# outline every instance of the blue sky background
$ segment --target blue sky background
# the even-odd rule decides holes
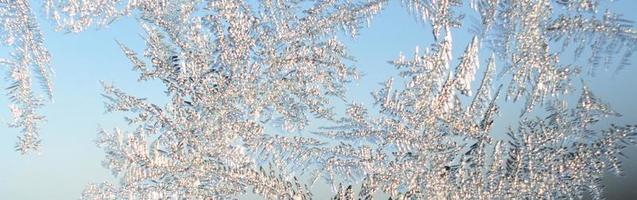
[[[114,40],[116,39],[139,52],[144,48],[142,33],[134,19],[127,17],[105,28],[88,30],[79,34],[69,34],[54,32],[49,21],[40,19],[46,44],[53,58],[54,80],[54,102],[45,106],[42,113],[48,118],[41,131],[44,145],[41,154],[22,156],[13,150],[19,130],[7,128],[5,124],[11,120],[4,94],[0,100],[0,153],[0,199],[77,199],[86,185],[92,182],[115,181],[108,170],[100,166],[105,154],[94,143],[98,128],[127,127],[120,114],[105,114],[100,80],[112,83],[133,95],[158,100],[163,99],[163,88],[156,82],[137,82],[137,74]],[[354,40],[345,39],[351,53],[357,60],[356,64],[366,76],[351,85],[349,99],[371,107],[370,92],[380,88],[379,84],[391,76],[396,76],[397,72],[387,61],[394,60],[402,51],[410,59],[416,46],[428,47],[433,40],[429,26],[418,22],[396,1],[392,1],[384,11],[373,19],[371,26],[362,30],[361,35]],[[618,124],[637,124],[637,78],[637,66],[633,64],[617,74],[603,71],[596,76],[587,79],[594,93],[625,116],[606,122]],[[610,199],[637,197],[637,148],[632,147],[626,152],[630,159],[624,159],[626,177],[609,176],[604,181]],[[518,104],[504,104],[501,116],[496,122],[496,131],[516,122],[521,108]],[[616,3],[612,8],[631,20],[637,20],[637,1],[625,0]],[[454,34],[454,58],[458,57],[470,39],[469,35]],[[487,49],[483,48],[481,58],[484,70]],[[0,83],[1,88],[8,86],[5,81]],[[634,55],[633,63],[637,63]],[[323,190],[325,186],[316,189]]]

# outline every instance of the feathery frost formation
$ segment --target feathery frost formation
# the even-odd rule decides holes
[[[389,196],[393,199],[498,199],[572,198],[590,194],[595,198],[602,198],[603,186],[599,183],[606,170],[621,172],[619,156],[626,146],[635,144],[636,125],[614,125],[600,129],[600,121],[620,115],[596,97],[586,84],[572,81],[592,75],[601,68],[620,70],[627,66],[636,47],[637,33],[630,22],[607,9],[609,3],[595,0],[524,0],[512,1],[490,0],[403,0],[403,5],[424,23],[431,26],[434,43],[422,52],[417,47],[410,59],[403,55],[390,63],[400,70],[400,80],[389,79],[372,95],[379,112],[374,114],[361,104],[351,103],[342,117],[333,113],[331,99],[344,98],[348,83],[359,77],[345,46],[334,36],[342,32],[355,37],[386,2],[382,0],[275,1],[131,0],[108,1],[98,0],[45,0],[43,9],[61,31],[80,32],[93,25],[106,25],[124,16],[135,15],[145,31],[146,49],[138,53],[120,42],[120,47],[139,75],[139,81],[156,80],[162,81],[169,103],[159,104],[131,95],[112,85],[103,83],[108,112],[126,112],[132,131],[100,130],[98,144],[107,153],[103,164],[118,178],[118,183],[90,184],[82,194],[83,199],[211,199],[256,195],[269,199],[311,199],[313,182],[324,180],[332,185],[336,199],[368,199]],[[43,118],[34,112],[42,103],[31,91],[31,73],[36,72],[50,95],[49,60],[27,1],[0,1],[0,16],[5,43],[14,48],[12,60],[0,60],[10,67],[13,84],[8,90],[16,106],[11,106],[18,126],[24,130],[17,149],[26,152],[38,148],[37,123]],[[518,122],[502,134],[494,129],[501,104],[522,104]],[[314,120],[328,120],[335,124],[309,134],[305,128]],[[453,43],[456,32],[469,32],[475,36],[466,44]],[[276,124],[292,134],[269,131],[266,126]],[[572,94],[580,98],[575,104],[566,100]],[[453,55],[454,47],[465,48],[461,55]]]
[[[612,126],[605,129],[593,128],[600,120],[621,116],[593,95],[585,83],[579,85],[571,80],[584,76],[579,73],[586,70],[591,74],[601,66],[620,69],[627,65],[637,41],[637,34],[628,21],[608,11],[601,15],[597,14],[602,4],[596,1],[507,1],[479,0],[469,2],[471,8],[477,11],[482,21],[471,31],[476,35],[459,58],[457,67],[452,71],[452,32],[464,26],[463,1],[417,1],[406,1],[411,10],[431,25],[436,43],[423,54],[417,50],[410,61],[402,55],[391,63],[400,69],[405,83],[401,88],[393,86],[394,80],[388,80],[383,88],[373,94],[376,103],[380,108],[380,115],[371,115],[357,104],[348,109],[349,117],[341,119],[338,126],[327,128],[321,134],[346,140],[343,145],[359,144],[360,149],[371,148],[370,154],[352,154],[347,159],[357,164],[347,166],[348,171],[363,171],[363,185],[357,197],[367,199],[372,198],[380,191],[396,199],[491,199],[580,198],[587,193],[597,199],[602,197],[603,187],[600,182],[607,169],[621,174],[619,156],[626,146],[635,144],[636,126]],[[492,130],[500,105],[521,100],[525,102],[518,124],[510,124],[505,139]],[[493,53],[482,76],[476,73],[480,64],[478,49],[490,49]],[[352,199],[356,194],[339,186],[337,198]],[[496,60],[499,60],[501,84],[493,89]],[[576,105],[569,105],[566,97],[578,91],[582,92]],[[586,62],[565,62],[561,55],[573,56]],[[471,85],[475,78],[482,78],[473,96]],[[487,48],[479,48],[481,43],[487,44]],[[498,100],[502,94],[506,99]]]
[[[11,103],[9,107],[14,119],[8,126],[17,128],[23,133],[18,138],[18,142],[15,149],[23,154],[40,150],[39,125],[45,118],[36,112],[48,98],[49,101],[52,97],[52,84],[51,80],[52,72],[50,68],[50,56],[48,50],[44,47],[42,37],[34,14],[30,6],[30,2],[26,0],[0,0],[0,36],[1,44],[6,46],[9,53],[5,58],[0,58],[0,66],[6,69],[9,83],[6,89]],[[33,83],[34,76],[38,79],[47,97],[44,97],[33,90],[34,85]]]
[[[270,199],[279,198],[306,199],[311,197],[309,186],[293,176],[315,163],[331,162],[327,159],[318,159],[327,153],[322,142],[316,139],[264,132],[264,123],[280,123],[285,130],[302,131],[312,118],[333,119],[329,98],[344,96],[345,84],[358,76],[358,70],[344,63],[350,58],[341,42],[333,36],[337,31],[356,35],[359,28],[374,14],[380,10],[383,1],[328,1],[316,3],[301,2],[265,1],[250,3],[239,1],[221,1],[199,2],[168,1],[162,6],[155,5],[156,1],[139,1],[125,8],[133,7],[140,11],[146,40],[146,48],[143,53],[138,53],[120,43],[122,49],[140,75],[139,80],[159,80],[164,84],[170,103],[158,105],[142,98],[134,97],[111,85],[104,84],[108,111],[124,111],[133,114],[126,120],[137,129],[129,133],[119,130],[101,131],[98,143],[105,151],[107,156],[103,164],[119,178],[119,184],[114,185],[107,183],[90,185],[82,196],[88,199],[114,198],[143,199],[184,198],[192,199],[215,198],[229,198],[248,192]]]

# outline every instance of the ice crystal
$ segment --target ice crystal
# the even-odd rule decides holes
[[[309,188],[293,176],[310,176],[303,173],[313,163],[341,163],[345,161],[333,159],[316,159],[329,154],[337,156],[351,153],[349,149],[323,149],[324,143],[312,138],[265,132],[264,124],[278,122],[285,131],[300,131],[314,118],[332,119],[333,115],[328,98],[343,96],[346,83],[357,77],[357,70],[344,62],[350,59],[343,45],[334,35],[338,32],[345,32],[355,36],[364,22],[381,8],[383,1],[329,1],[307,4],[300,2],[264,1],[254,4],[240,1],[195,2],[177,7],[189,10],[179,10],[142,7],[142,25],[145,31],[146,48],[142,55],[120,43],[125,56],[129,58],[135,70],[140,72],[139,80],[160,80],[164,85],[170,101],[164,105],[155,104],[148,100],[130,95],[109,84],[104,83],[107,110],[113,112],[129,112],[128,122],[136,128],[132,131],[101,131],[98,143],[108,154],[103,164],[119,178],[119,184],[94,184],[85,190],[82,198],[127,198],[131,199],[184,198],[228,198],[247,193],[256,194],[269,199],[289,199],[310,198]],[[334,169],[334,174],[341,173],[341,169]],[[180,1],[165,2],[177,5]]]
[[[44,119],[37,111],[42,105],[46,98],[39,95],[33,90],[34,84],[32,83],[35,75],[39,81],[48,99],[52,99],[52,90],[50,62],[50,56],[47,49],[44,47],[42,36],[30,5],[30,1],[25,0],[7,1],[0,1],[0,38],[3,44],[9,47],[10,56],[6,58],[0,58],[0,64],[4,65],[8,72],[9,86],[7,87],[8,95],[11,101],[10,109],[14,119],[10,126],[20,129],[23,135],[18,137],[18,142],[15,149],[23,154],[40,150],[39,125]]]
[[[383,88],[372,94],[381,112],[377,115],[370,115],[367,109],[354,105],[347,110],[348,116],[338,120],[338,126],[325,128],[321,135],[340,139],[343,143],[335,147],[357,144],[362,148],[369,148],[368,154],[349,154],[346,160],[356,160],[356,165],[347,166],[352,171],[363,170],[362,185],[358,198],[374,198],[379,190],[396,199],[474,199],[577,198],[589,193],[596,199],[602,197],[601,179],[606,169],[621,173],[619,156],[626,145],[635,145],[636,127],[612,125],[605,130],[592,127],[603,119],[621,116],[596,97],[584,82],[581,87],[571,82],[587,65],[593,73],[599,65],[612,66],[614,53],[623,55],[617,68],[627,65],[637,37],[629,22],[610,12],[605,12],[601,21],[596,14],[600,6],[597,1],[471,1],[471,7],[478,11],[482,19],[473,39],[468,45],[455,70],[449,70],[452,63],[452,33],[465,22],[459,14],[463,6],[461,1],[408,1],[407,5],[432,26],[435,44],[421,55],[418,48],[410,61],[402,55],[391,63],[400,69],[406,84],[395,88],[390,78]],[[498,137],[492,128],[504,100],[498,100],[503,86],[507,100],[526,99],[518,124],[511,124],[506,138]],[[484,41],[494,53],[488,61],[474,96],[470,84],[478,75],[480,41]],[[563,54],[582,56],[590,51],[588,62],[566,62],[559,59]],[[496,60],[501,60],[501,84],[493,91]],[[352,192],[339,185],[335,199],[353,199]],[[582,91],[576,106],[569,106],[566,97],[576,90]],[[542,114],[530,115],[539,106],[546,109]],[[563,47],[558,51],[552,49],[556,47]]]
[[[621,173],[619,155],[625,145],[634,144],[637,131],[635,126],[612,126],[605,130],[591,129],[592,125],[607,117],[619,115],[593,95],[589,88],[584,86],[576,107],[569,107],[563,101],[557,100],[547,103],[546,117],[521,117],[519,124],[511,126],[505,139],[494,137],[492,133],[493,118],[499,113],[498,98],[501,86],[493,92],[491,83],[495,69],[494,57],[490,58],[476,94],[466,108],[460,101],[463,89],[454,87],[466,77],[434,73],[435,66],[421,60],[435,60],[445,48],[435,47],[430,53],[423,56],[417,55],[411,62],[400,59],[393,63],[409,69],[404,89],[392,90],[391,81],[374,96],[382,109],[379,117],[360,118],[368,115],[366,110],[354,106],[348,109],[349,116],[340,120],[341,126],[329,128],[323,134],[353,143],[370,142],[362,146],[370,153],[348,154],[357,164],[348,166],[351,171],[364,171],[362,188],[358,196],[362,198],[373,198],[377,191],[382,191],[394,198],[404,199],[421,198],[446,199],[491,199],[498,198],[515,199],[532,197],[543,198],[563,198],[582,197],[587,191],[596,198],[601,198],[601,177],[607,169]],[[465,55],[454,73],[458,74],[466,63]],[[340,189],[336,198],[350,198],[345,195],[352,195]]]
[[[132,95],[108,83],[103,83],[107,111],[127,113],[128,129],[100,130],[97,145],[107,153],[103,164],[118,179],[118,183],[90,184],[82,194],[82,199],[203,199],[234,198],[244,195],[257,195],[269,199],[306,199],[317,197],[311,192],[314,181],[323,180],[332,185],[335,199],[374,198],[380,193],[399,199],[485,199],[572,198],[589,194],[601,199],[602,187],[600,181],[606,169],[622,173],[618,156],[627,145],[633,145],[637,127],[612,125],[602,130],[600,121],[621,115],[595,96],[584,80],[602,67],[619,70],[628,65],[637,41],[637,33],[630,22],[606,8],[609,3],[592,0],[526,0],[510,1],[488,0],[403,0],[403,5],[423,23],[431,25],[434,44],[422,52],[417,47],[411,59],[402,54],[390,63],[400,70],[400,81],[390,78],[372,95],[378,114],[359,103],[350,103],[340,118],[332,109],[332,99],[344,98],[348,84],[359,75],[346,48],[336,36],[342,32],[354,37],[382,7],[384,0],[272,1],[249,2],[238,0],[205,1],[199,0],[45,0],[43,9],[61,31],[80,32],[94,25],[105,26],[125,16],[136,16],[145,32],[146,48],[140,53],[122,43],[117,42],[142,81],[155,80],[162,82],[169,102],[162,104]],[[27,152],[38,148],[37,125],[42,119],[35,111],[43,102],[31,89],[31,73],[37,73],[50,97],[51,92],[49,60],[28,1],[0,1],[3,41],[13,49],[12,58],[0,60],[10,68],[10,77],[15,83],[8,88],[14,105],[10,107],[16,121],[12,125],[22,129],[18,151]],[[518,119],[504,134],[494,128],[502,104],[514,104],[524,102]],[[317,120],[332,121],[334,125],[306,134],[308,125]],[[473,34],[472,40],[459,46],[453,37],[462,31]],[[566,99],[579,91],[579,100],[573,105]],[[465,50],[461,55],[454,55],[454,43]],[[269,130],[271,124],[280,125],[281,131]],[[481,69],[482,55],[490,55]]]

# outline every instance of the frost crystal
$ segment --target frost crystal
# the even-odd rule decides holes
[[[383,7],[384,0],[270,1],[247,2],[238,0],[205,1],[199,0],[45,0],[44,9],[62,31],[80,32],[93,25],[103,26],[129,14],[137,17],[145,31],[146,49],[140,53],[119,42],[122,52],[140,74],[139,81],[157,80],[163,83],[169,103],[161,104],[129,94],[111,84],[103,83],[108,112],[126,112],[129,129],[100,130],[98,144],[107,154],[103,163],[120,182],[89,185],[82,195],[83,199],[222,199],[254,194],[268,199],[309,199],[315,197],[311,187],[318,179],[331,183],[335,199],[373,198],[383,195],[396,199],[497,199],[572,198],[590,194],[595,198],[602,198],[601,178],[607,169],[621,174],[619,155],[627,145],[634,145],[637,127],[629,125],[598,128],[603,120],[620,115],[596,97],[584,81],[580,84],[571,81],[595,74],[601,67],[619,70],[627,66],[636,47],[637,34],[631,22],[605,8],[609,3],[592,0],[523,0],[511,1],[489,0],[403,0],[403,4],[424,23],[431,25],[434,43],[422,53],[417,47],[411,59],[403,55],[390,63],[400,70],[400,78],[386,80],[381,88],[371,94],[379,113],[359,103],[350,103],[340,118],[332,109],[333,99],[344,98],[348,84],[359,76],[344,45],[335,36],[341,32],[353,36]],[[37,72],[50,97],[49,60],[27,1],[0,1],[3,39],[7,45],[14,48],[11,60],[3,59],[0,63],[10,66],[12,110],[16,120],[13,125],[24,130],[17,149],[25,153],[38,148],[37,125],[43,118],[35,113],[42,101],[31,89],[31,72]],[[518,120],[504,132],[495,128],[502,104],[523,105]],[[454,55],[454,37],[461,31],[473,34],[472,40],[467,43],[462,55]],[[306,134],[309,123],[318,120],[332,122],[331,126]],[[582,92],[574,106],[566,99],[577,92]],[[489,55],[485,67],[480,67],[483,55]],[[283,131],[269,130],[271,124],[279,125]],[[563,57],[575,57],[572,62]]]
[[[341,42],[332,35],[343,30],[354,37],[364,22],[381,8],[383,1],[329,1],[313,3],[299,2],[263,1],[256,4],[239,1],[212,1],[204,3],[196,1],[173,9],[139,7],[143,15],[142,25],[146,33],[146,48],[142,55],[123,44],[119,45],[140,75],[140,80],[160,80],[164,85],[170,101],[164,105],[155,104],[148,100],[130,95],[109,84],[104,84],[107,110],[113,112],[119,111],[132,113],[126,120],[136,129],[132,131],[101,131],[98,143],[107,154],[104,166],[110,169],[119,180],[120,184],[94,184],[85,190],[82,198],[118,198],[141,199],[184,198],[190,199],[229,198],[246,193],[259,195],[269,199],[302,199],[311,197],[309,186],[296,179],[311,175],[303,173],[314,163],[339,163],[344,161],[326,158],[318,159],[328,154],[341,155],[348,153],[349,149],[324,149],[325,143],[309,137],[293,136],[264,131],[266,123],[274,123],[289,131],[300,131],[314,118],[333,119],[329,97],[343,97],[346,83],[357,77],[357,70],[345,62],[350,58]],[[168,5],[182,3],[172,0]]]
[[[34,75],[38,78],[42,87],[45,92],[48,99],[52,99],[52,89],[50,63],[50,57],[48,51],[44,46],[41,34],[32,10],[27,0],[7,1],[0,1],[0,38],[3,44],[9,47],[10,56],[7,58],[0,58],[0,64],[5,66],[8,72],[9,86],[7,87],[8,95],[11,101],[10,109],[14,119],[9,125],[19,129],[24,134],[18,137],[19,141],[16,145],[16,149],[23,154],[40,150],[39,128],[38,125],[43,121],[44,117],[36,113],[46,99],[36,94],[32,83]]]
[[[471,7],[477,11],[482,20],[454,71],[450,71],[453,30],[463,24],[463,15],[457,15],[464,5],[459,1],[408,1],[408,6],[432,26],[436,43],[422,55],[417,51],[409,62],[403,55],[391,63],[400,69],[405,82],[404,86],[393,88],[393,79],[388,80],[383,88],[373,94],[375,101],[380,108],[380,115],[370,115],[365,108],[349,107],[348,116],[339,120],[337,126],[325,128],[321,135],[342,139],[336,147],[356,145],[370,152],[344,155],[344,159],[357,164],[346,166],[349,171],[362,171],[364,175],[351,179],[363,181],[358,197],[366,199],[374,197],[379,190],[395,199],[477,199],[580,198],[587,193],[597,199],[602,197],[601,179],[606,169],[621,173],[619,156],[626,145],[634,145],[637,126],[612,126],[604,130],[592,128],[594,124],[611,116],[621,116],[596,98],[584,82],[581,88],[570,82],[586,66],[591,66],[591,75],[599,65],[611,66],[615,54],[623,55],[617,68],[627,65],[637,37],[628,22],[609,12],[605,12],[601,21],[596,14],[600,5],[595,1],[519,1],[471,1]],[[519,123],[511,125],[504,138],[492,129],[499,111],[499,104],[508,103],[499,99],[502,87],[506,88],[506,100],[526,99]],[[471,85],[479,66],[478,51],[483,40],[495,54],[490,58],[475,95],[472,95]],[[590,51],[589,63],[569,63],[559,59],[564,54],[582,56]],[[500,82],[509,83],[493,89],[496,59],[501,60]],[[583,91],[576,106],[569,106],[565,96],[577,90]],[[351,199],[354,194],[340,186],[336,198]],[[533,112],[539,106],[547,110]],[[556,45],[562,49],[552,50]]]

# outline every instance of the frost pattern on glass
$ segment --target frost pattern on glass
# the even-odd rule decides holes
[[[349,154],[343,157],[355,165],[345,165],[346,173],[362,171],[362,176],[339,180],[353,185],[350,179],[362,182],[360,193],[353,194],[350,188],[335,183],[336,199],[375,198],[378,192],[387,194],[393,199],[477,199],[582,198],[586,193],[597,199],[602,198],[602,177],[607,170],[622,174],[618,157],[627,145],[634,145],[637,127],[632,125],[612,125],[605,129],[593,128],[598,122],[608,118],[622,116],[596,97],[584,81],[580,84],[572,83],[572,79],[583,78],[581,71],[588,70],[591,75],[601,66],[620,68],[627,65],[637,37],[629,22],[608,11],[600,15],[596,14],[602,5],[596,1],[508,1],[478,0],[470,2],[470,7],[477,11],[481,19],[477,28],[470,28],[476,36],[467,45],[463,54],[458,57],[457,67],[452,70],[453,31],[463,28],[463,1],[421,1],[413,0],[405,3],[411,10],[432,26],[435,43],[423,53],[417,47],[411,60],[402,54],[391,63],[400,69],[404,86],[394,86],[395,79],[388,79],[382,88],[372,94],[381,113],[372,115],[362,106],[353,103],[347,110],[348,116],[338,120],[336,126],[327,127],[318,135],[341,140],[335,148],[356,146],[360,149],[367,149],[367,153]],[[510,124],[505,138],[493,136],[498,134],[492,130],[500,105],[525,100],[518,124]],[[487,49],[493,52],[482,75],[477,74],[480,64],[478,49]],[[576,105],[569,105],[566,97],[577,91],[581,92]],[[560,56],[569,54],[584,62],[560,60]],[[497,59],[500,65],[498,82],[494,82]],[[477,78],[481,78],[477,89],[471,89],[471,83]],[[622,55],[617,60],[613,55]]]
[[[335,199],[374,198],[380,193],[395,199],[484,199],[573,198],[589,193],[601,199],[602,189],[600,181],[606,169],[622,173],[618,156],[626,146],[635,144],[636,125],[610,126],[605,129],[593,128],[603,119],[622,116],[593,94],[585,81],[572,83],[603,68],[620,70],[629,64],[637,39],[637,33],[630,22],[606,8],[608,3],[600,1],[534,0],[503,1],[499,0],[402,0],[403,5],[423,23],[431,25],[434,44],[422,51],[417,47],[410,58],[402,54],[390,63],[400,70],[400,78],[386,80],[380,89],[371,93],[379,114],[359,103],[349,103],[342,118],[334,114],[330,99],[344,98],[348,83],[360,75],[348,62],[353,59],[335,35],[342,32],[353,36],[381,10],[383,0],[340,1],[267,1],[248,2],[237,0],[206,1],[198,0],[44,0],[44,10],[61,31],[80,32],[94,25],[105,26],[124,16],[135,15],[145,31],[146,49],[140,53],[122,43],[118,44],[139,75],[139,81],[160,80],[170,101],[163,105],[132,95],[108,83],[103,83],[108,112],[125,112],[131,129],[100,130],[97,144],[107,153],[103,165],[112,171],[119,183],[90,184],[82,194],[82,199],[201,199],[234,198],[241,195],[254,194],[269,199],[310,199],[312,184],[321,179],[332,185]],[[24,131],[17,148],[23,153],[39,148],[37,125],[42,119],[35,111],[43,102],[31,89],[31,73],[36,72],[50,97],[51,92],[49,60],[28,1],[0,1],[3,41],[14,49],[11,59],[1,59],[1,63],[8,66],[13,84],[9,87],[15,124]],[[495,137],[494,128],[501,104],[523,102],[518,122],[510,125],[505,138]],[[309,134],[303,131],[315,119],[331,121],[335,124]],[[454,43],[454,35],[461,31],[475,35],[467,44]],[[278,124],[286,133],[265,130],[268,124]],[[577,104],[569,105],[565,98],[580,93]],[[465,49],[461,55],[453,55],[454,47]],[[564,58],[573,55],[574,61]]]
[[[601,65],[612,65],[615,54],[623,55],[616,69],[623,67],[634,50],[635,33],[628,22],[607,11],[599,20],[597,11],[601,5],[591,1],[579,4],[568,1],[470,1],[469,5],[481,19],[471,31],[475,35],[460,56],[453,56],[453,32],[463,28],[465,1],[412,1],[403,3],[425,23],[431,24],[435,43],[423,53],[417,47],[411,59],[403,55],[391,62],[400,70],[404,85],[396,87],[393,79],[387,80],[382,88],[372,94],[380,113],[372,115],[364,105],[352,102],[345,111],[348,116],[337,118],[330,108],[330,96],[342,97],[345,93],[345,84],[358,76],[356,70],[342,63],[349,58],[344,46],[331,35],[341,30],[355,36],[361,24],[380,9],[381,2],[352,3],[348,1],[328,1],[319,3],[264,1],[256,5],[238,1],[221,1],[186,4],[168,12],[149,4],[141,10],[148,45],[142,56],[122,43],[122,49],[140,75],[140,80],[159,79],[164,83],[171,102],[166,105],[156,105],[105,83],[105,97],[109,99],[108,110],[130,112],[129,122],[137,128],[133,131],[101,131],[98,143],[108,154],[104,163],[121,181],[116,186],[106,183],[89,185],[82,198],[229,198],[248,193],[260,195],[269,199],[312,198],[311,185],[321,178],[332,185],[335,199],[372,198],[381,193],[400,199],[412,198],[495,199],[582,197],[588,191],[596,198],[602,197],[600,181],[604,171],[610,169],[620,172],[618,156],[625,145],[634,144],[635,126],[612,126],[605,130],[591,128],[597,121],[620,115],[593,95],[584,82],[582,88],[570,81],[581,76],[587,65],[591,74]],[[525,100],[519,122],[511,125],[505,139],[493,137],[492,129],[501,104]],[[264,131],[266,123],[274,123],[291,132],[303,131],[313,118],[332,120],[336,123],[312,134],[280,134]],[[560,61],[560,56],[567,53],[590,58],[586,63]],[[577,91],[582,91],[577,106],[569,106],[564,98]],[[484,69],[480,68],[480,49],[489,49],[491,53]],[[544,115],[532,114],[539,108],[545,108]],[[595,45],[588,47],[586,40],[592,40]],[[478,79],[477,89],[471,86]],[[496,67],[500,72],[496,82]]]
[[[42,35],[28,0],[2,0],[0,3],[0,39],[3,45],[7,47],[9,54],[6,58],[0,58],[0,63],[7,71],[9,83],[6,89],[10,100],[9,107],[13,117],[13,121],[9,123],[9,126],[19,129],[22,135],[18,137],[18,141],[15,147],[17,151],[23,154],[39,151],[41,144],[39,133],[39,125],[44,119],[43,115],[38,114],[38,110],[46,100],[52,100],[52,84],[51,80],[52,72],[50,68],[50,56],[48,50],[44,47]],[[34,78],[37,79],[42,88],[46,96],[41,95],[32,88],[37,84],[32,83]]]
[[[379,11],[384,1],[327,1],[314,3],[306,2],[262,1],[254,4],[241,1],[226,1],[194,2],[170,1],[167,8],[157,6],[139,7],[142,16],[141,24],[145,30],[146,48],[142,54],[120,43],[124,55],[130,59],[134,69],[140,73],[139,80],[160,80],[170,101],[162,105],[131,95],[108,83],[103,83],[108,112],[125,112],[130,114],[126,119],[135,129],[129,132],[118,129],[100,131],[98,144],[107,154],[103,163],[119,180],[118,184],[91,184],[82,195],[86,199],[113,198],[142,199],[185,198],[189,199],[228,198],[247,193],[259,195],[268,199],[311,199],[309,183],[299,180],[320,169],[307,167],[315,163],[343,162],[323,157],[332,154],[334,158],[348,154],[347,149],[324,149],[325,143],[312,138],[264,131],[266,122],[278,124],[286,131],[302,131],[313,118],[333,119],[329,98],[345,96],[345,84],[358,77],[357,69],[345,63],[351,59],[342,43],[332,35],[338,32],[345,32],[354,36],[373,14]]]

